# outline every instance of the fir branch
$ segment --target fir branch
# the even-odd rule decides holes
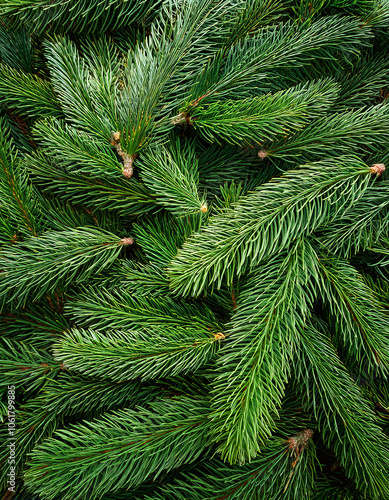
[[[66,332],[62,338],[53,347],[54,358],[62,363],[66,368],[93,376],[119,381],[130,380],[138,377],[142,380],[161,377],[170,377],[195,371],[214,357],[224,336],[222,332],[215,332],[197,329],[195,325],[191,325],[186,328],[172,328],[165,324],[163,333],[157,328],[146,328],[133,331],[120,332],[114,331],[104,332],[76,329]]]
[[[149,410],[141,409],[137,412],[129,410],[122,410],[89,424],[82,425],[57,432],[56,437],[34,449],[28,471],[25,476],[27,486],[48,499],[54,499],[59,493],[64,500],[75,500],[84,498],[97,499],[104,493],[138,485],[148,478],[155,478],[167,469],[176,468],[183,464],[193,462],[210,445],[207,438],[209,409],[205,399],[180,398],[175,400],[152,403]]]
[[[62,368],[60,364],[55,362],[52,357],[42,350],[38,351],[34,346],[30,346],[4,338],[0,342],[0,358],[1,362],[0,377],[0,388],[6,388],[10,385],[14,385],[20,391],[22,387],[28,392],[33,392],[45,385],[51,378],[56,377]]]
[[[134,224],[134,232],[137,243],[142,249],[148,260],[152,263],[164,269],[172,258],[174,258],[178,250],[190,235],[201,228],[204,219],[198,216],[198,214],[184,218],[176,218],[163,214],[161,214]]]
[[[236,500],[257,498],[294,500],[298,498],[312,498],[315,487],[314,479],[315,467],[317,461],[315,448],[311,438],[313,433],[312,429],[304,429],[289,437],[273,437],[268,440],[266,449],[248,464],[244,466],[228,466],[218,459],[204,461],[187,473],[183,473],[171,484],[163,485],[159,488],[160,494],[154,499],[185,500]]]
[[[156,390],[141,387],[138,381],[120,383],[108,381],[97,381],[82,377],[62,371],[56,379],[51,379],[38,396],[20,407],[17,416],[18,425],[15,432],[19,452],[15,458],[15,467],[20,470],[24,465],[32,448],[46,438],[51,436],[57,428],[62,426],[65,419],[74,416],[92,418],[109,409],[113,410],[126,404],[126,407],[134,407],[138,404],[145,404],[155,398],[158,394]],[[9,470],[8,457],[8,450],[3,447],[0,456],[1,473],[2,480],[6,481],[6,474]]]
[[[335,113],[327,117],[319,118],[303,129],[292,136],[265,145],[266,155],[275,158],[279,158],[294,163],[301,160],[306,161],[328,154],[328,148],[331,148],[331,155],[353,154],[356,148],[367,151],[372,144],[381,142],[388,135],[388,103],[384,102],[378,105],[340,113]]]
[[[135,215],[152,211],[155,206],[155,195],[141,183],[134,179],[128,180],[123,177],[112,179],[91,177],[70,173],[56,167],[54,163],[44,153],[39,153],[33,156],[25,156],[23,162],[27,169],[31,172],[35,184],[41,187],[43,191],[57,195],[61,199],[96,209],[114,211],[123,216]]]
[[[231,463],[249,461],[256,456],[259,450],[276,426],[275,421],[283,396],[290,369],[289,365],[293,357],[294,346],[298,339],[300,330],[304,327],[304,320],[309,314],[309,307],[313,300],[303,290],[309,275],[310,264],[314,261],[315,255],[311,247],[301,242],[288,255],[284,252],[256,272],[241,291],[238,307],[226,332],[226,340],[216,364],[217,372],[212,391],[211,434],[223,459]]]
[[[220,326],[213,312],[206,305],[199,303],[188,303],[175,301],[170,297],[163,298],[150,296],[138,297],[133,296],[130,290],[114,290],[110,292],[101,288],[89,287],[77,295],[77,301],[67,303],[66,312],[76,320],[78,325],[102,329],[121,330],[151,328],[160,329],[162,335],[166,328],[173,329],[171,330],[195,327],[198,332],[202,331],[209,335],[210,330],[216,333],[220,331]]]
[[[247,145],[254,143],[261,143],[267,140],[272,140],[281,135],[288,135],[302,128],[307,124],[309,119],[319,116],[325,112],[335,100],[338,94],[339,86],[333,81],[327,79],[317,82],[307,83],[270,95],[266,95],[244,100],[227,100],[223,102],[216,101],[205,107],[200,105],[195,107],[190,115],[190,121],[207,141],[219,143],[223,140],[230,144]]]
[[[350,376],[338,357],[328,338],[316,328],[307,326],[301,334],[300,341],[301,356],[297,358],[295,364],[302,391],[306,393],[307,403],[318,420],[319,429],[326,445],[332,448],[348,476],[355,481],[358,488],[364,495],[368,495],[375,499],[384,498],[389,494],[389,488],[387,480],[389,468],[389,439],[382,431],[378,424],[377,418],[373,411],[363,397],[360,390]]]
[[[354,158],[345,157],[336,159],[336,168],[333,159],[303,166],[298,170],[286,172],[281,178],[276,178],[242,199],[236,208],[224,214],[211,218],[209,224],[187,241],[170,264],[169,271],[173,288],[182,295],[198,295],[210,285],[220,288],[224,277],[229,284],[235,275],[240,275],[263,260],[289,246],[299,236],[310,234],[321,225],[328,222],[360,197],[368,186],[370,179],[370,169]]]
[[[151,6],[158,8],[160,1],[154,2],[147,0],[136,1],[132,0],[124,2],[120,0],[106,0],[86,3],[82,0],[38,0],[32,4],[27,0],[6,0],[1,4],[0,15],[8,17],[11,25],[17,27],[24,25],[38,34],[55,29],[60,29],[64,31],[86,32],[90,33],[97,32],[102,32],[112,29],[118,28],[131,22],[141,21],[147,14]]]
[[[389,318],[383,306],[376,298],[373,292],[364,282],[361,276],[353,266],[341,259],[322,256],[317,260],[317,266],[323,276],[319,288],[319,292],[325,302],[326,308],[330,318],[330,323],[337,338],[337,342],[341,344],[343,349],[347,354],[347,358],[360,369],[362,365],[369,375],[378,369],[385,375],[389,369]]]
[[[118,256],[124,246],[130,243],[131,238],[122,239],[106,231],[86,227],[76,229],[60,231],[50,231],[45,233],[40,237],[29,238],[22,242],[18,242],[10,249],[4,249],[0,258],[2,272],[0,276],[0,291],[1,295],[9,294],[9,300],[16,300],[18,305],[25,304],[28,298],[36,301],[47,293],[55,290],[58,285],[66,286],[75,281],[81,282],[88,278],[92,273],[98,273],[113,262]]]
[[[359,19],[336,16],[327,16],[297,30],[295,25],[288,23],[274,27],[264,29],[252,37],[248,37],[235,45],[226,53],[220,51],[204,68],[193,87],[191,94],[183,106],[182,111],[187,112],[193,107],[210,99],[216,94],[228,99],[232,87],[234,93],[238,88],[241,93],[245,92],[244,87],[253,86],[257,87],[268,71],[281,68],[302,65],[308,61],[316,52],[321,51],[321,56],[329,56],[334,49],[343,51],[350,54],[358,52],[358,48],[365,46],[371,36],[369,29],[365,28],[361,29],[361,23]]]
[[[17,30],[8,28],[2,23],[0,23],[0,58],[5,65],[17,70],[23,71],[26,73],[32,73],[34,69],[34,57],[31,38],[27,34],[26,30],[23,27]]]
[[[9,220],[9,227],[4,226],[5,235],[15,242],[19,231],[23,234],[36,236],[36,210],[31,189],[28,182],[28,175],[21,165],[20,160],[17,156],[17,152],[10,139],[9,132],[3,120],[0,120],[0,211],[5,219],[4,222]]]
[[[16,311],[4,311],[0,316],[0,337],[7,338],[38,349],[46,349],[51,346],[53,340],[70,326],[62,314],[63,300],[60,293],[53,296],[47,295],[44,301],[37,304],[29,303],[25,309]]]
[[[147,186],[156,193],[157,198],[157,202],[177,216],[182,216],[197,213],[205,213],[208,209],[204,198],[201,198],[198,192],[199,175],[198,174],[198,162],[193,144],[180,144],[181,141],[172,139],[169,148],[162,146],[146,151],[139,162],[140,171],[142,179]]]
[[[3,104],[21,114],[32,118],[52,116],[58,118],[62,118],[63,114],[60,105],[49,81],[41,79],[40,77],[17,70],[0,63],[0,98]]]
[[[350,206],[342,216],[332,221],[323,231],[320,240],[321,244],[332,252],[347,258],[376,244],[381,234],[385,234],[389,223],[389,181],[381,181],[367,190],[362,197],[354,206]]]
[[[112,147],[97,140],[78,130],[71,126],[62,123],[57,120],[49,120],[36,123],[33,132],[38,142],[50,156],[55,164],[60,168],[71,174],[86,175],[93,177],[101,178],[118,177],[123,167],[116,156]]]

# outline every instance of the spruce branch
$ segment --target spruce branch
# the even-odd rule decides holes
[[[24,157],[23,163],[31,173],[34,181],[44,192],[57,195],[61,199],[96,209],[114,211],[123,216],[132,216],[151,211],[155,208],[155,195],[141,183],[133,178],[130,183],[123,177],[110,179],[105,176],[99,178],[71,173],[57,167],[50,158],[42,153],[37,153],[36,155]]]
[[[172,328],[165,324],[162,332],[159,328],[146,328],[123,332],[112,331],[106,332],[78,329],[74,329],[65,333],[58,343],[54,344],[53,349],[54,358],[62,363],[66,368],[97,377],[120,381],[138,378],[145,380],[163,377],[170,377],[195,371],[214,357],[224,336],[221,332],[214,332],[196,328],[196,325],[191,325],[186,328]]]
[[[93,273],[98,273],[112,263],[119,255],[123,246],[129,244],[129,241],[120,238],[104,230],[85,227],[81,228],[61,231],[48,231],[40,237],[33,237],[17,243],[10,249],[4,249],[0,258],[2,272],[0,276],[0,295],[8,294],[10,300],[16,300],[18,305],[25,304],[28,298],[36,301],[47,293],[54,291],[59,284],[66,286],[75,280],[83,281]]]
[[[290,254],[282,253],[256,272],[241,291],[238,308],[226,330],[226,339],[216,364],[217,370],[212,390],[211,434],[223,459],[231,463],[249,461],[257,455],[260,449],[275,428],[277,417],[290,371],[290,364],[293,358],[294,346],[298,342],[300,330],[304,328],[304,320],[310,315],[309,310],[312,300],[303,290],[309,276],[310,265],[314,260],[315,255],[311,247],[302,242]]]
[[[292,23],[287,23],[261,30],[256,36],[248,37],[231,47],[226,53],[222,50],[206,64],[193,87],[190,95],[183,107],[183,111],[187,112],[201,101],[205,102],[211,100],[214,96],[227,98],[237,91],[244,93],[246,88],[254,85],[257,89],[259,83],[266,75],[267,71],[290,67],[301,66],[317,53],[327,57],[335,50],[340,50],[350,54],[357,53],[359,48],[366,46],[371,36],[371,31],[367,27],[362,28],[360,20],[356,18],[337,16],[328,16],[317,20],[310,24],[299,29]]]
[[[112,148],[98,140],[83,133],[71,126],[53,119],[39,122],[35,126],[33,132],[39,145],[48,153],[58,168],[63,169],[70,174],[87,175],[98,178],[118,177],[122,168]]]
[[[210,331],[216,333],[222,330],[220,325],[212,310],[202,303],[190,303],[177,301],[170,297],[146,296],[137,297],[132,295],[131,290],[115,290],[109,291],[99,287],[88,286],[77,295],[73,302],[69,302],[65,308],[65,312],[77,321],[77,325],[92,327],[97,329],[122,330],[129,330],[149,328],[159,329],[162,335],[166,330],[171,329],[171,331],[195,328],[198,332],[203,332],[209,337]]]
[[[99,498],[104,493],[137,485],[149,478],[156,478],[166,469],[176,468],[183,464],[193,462],[210,445],[207,437],[209,408],[206,400],[199,398],[179,398],[174,400],[151,403],[148,410],[140,408],[137,412],[130,410],[121,410],[90,423],[58,431],[55,437],[34,450],[25,479],[28,487],[50,499],[60,494],[64,500],[75,500],[87,497],[92,500]]]
[[[367,150],[375,142],[380,142],[385,138],[388,132],[387,124],[389,103],[384,102],[378,105],[340,113],[334,113],[329,116],[318,118],[305,128],[291,136],[266,145],[267,156],[278,158],[294,163],[300,160],[308,161],[319,156],[327,155],[328,148],[331,148],[331,155],[353,154],[356,147]]]
[[[342,216],[332,221],[323,231],[320,240],[321,244],[332,252],[347,258],[376,244],[381,234],[385,234],[389,223],[389,182],[385,180],[370,187],[356,204],[348,208]]]
[[[198,188],[199,181],[198,168],[198,161],[193,144],[182,145],[179,141],[173,139],[170,146],[167,148],[163,146],[149,150],[144,154],[138,164],[143,182],[157,195],[157,202],[177,216],[189,215],[195,213],[203,213],[207,212],[207,205],[204,198],[199,195]]]
[[[389,318],[383,306],[376,298],[373,292],[364,282],[361,276],[353,266],[338,257],[334,258],[321,255],[317,262],[317,267],[322,275],[322,279],[319,285],[319,292],[326,304],[331,325],[337,338],[337,342],[341,344],[347,354],[347,358],[360,369],[362,364],[367,371],[372,374],[378,369],[384,376],[389,370]]]
[[[249,145],[256,143],[262,143],[266,140],[273,140],[278,136],[289,135],[305,126],[309,120],[323,114],[334,102],[338,94],[339,86],[329,79],[316,82],[307,83],[270,95],[266,95],[243,100],[236,100],[216,101],[206,106],[196,106],[191,113],[189,121],[209,143],[225,141],[230,144]]]
[[[151,401],[158,395],[157,391],[147,388],[142,388],[138,381],[120,383],[108,381],[98,381],[61,371],[57,378],[52,378],[34,399],[30,398],[28,402],[19,408],[17,419],[19,423],[15,433],[18,449],[15,466],[19,470],[24,466],[29,454],[34,446],[53,434],[56,429],[62,426],[66,418],[78,417],[82,416],[88,418],[94,417],[109,409],[113,410],[124,405],[131,407]],[[9,471],[8,452],[5,447],[1,449],[0,460],[2,481],[6,481],[6,475]]]
[[[263,260],[289,246],[296,237],[310,234],[319,227],[333,219],[338,213],[357,201],[363,194],[370,182],[370,169],[356,158],[344,157],[336,159],[336,165],[330,160],[319,162],[286,172],[282,177],[274,179],[242,199],[234,210],[211,218],[208,225],[188,239],[171,263],[168,271],[173,288],[180,294],[197,296],[209,286],[220,288],[223,279],[230,283],[235,275],[239,276]]]
[[[176,218],[165,214],[161,215],[157,214],[152,219],[148,218],[138,223],[134,223],[134,232],[138,244],[142,249],[145,255],[150,262],[162,268],[166,268],[170,260],[174,258],[178,250],[190,235],[201,228],[204,218],[196,216],[199,214],[189,215],[185,218]]]
[[[62,368],[60,364],[54,361],[52,357],[42,350],[37,350],[34,346],[30,346],[5,338],[0,341],[0,357],[1,361],[0,378],[0,387],[4,389],[11,384],[21,390],[22,386],[27,392],[33,392],[46,384],[51,378],[56,377]]]
[[[377,499],[387,497],[389,488],[387,480],[389,468],[389,438],[382,432],[375,414],[363,397],[360,389],[352,379],[338,357],[336,352],[326,335],[312,326],[307,326],[301,334],[300,341],[301,357],[297,358],[295,364],[302,391],[306,393],[307,403],[318,420],[318,426],[325,443],[332,448],[348,476],[352,477],[361,493]]]
[[[0,63],[0,98],[3,104],[21,114],[32,118],[52,116],[58,118],[62,118],[63,114],[60,105],[49,81],[43,79],[35,75],[29,74],[9,67],[3,63]]]
[[[1,3],[0,15],[8,18],[11,25],[17,27],[26,26],[32,31],[39,34],[60,28],[65,31],[85,32],[89,33],[106,31],[112,29],[118,28],[131,22],[139,22],[145,17],[152,6],[157,9],[161,1],[153,2],[146,0],[136,1],[132,0],[124,2],[117,0],[109,0],[97,1],[87,4],[81,0],[38,0],[32,4],[27,0],[7,0]]]
[[[10,139],[10,133],[3,120],[0,120],[0,212],[4,218],[3,222],[5,235],[11,240],[16,241],[19,231],[23,234],[36,236],[36,209],[31,188],[30,189],[28,176],[25,170],[21,165],[20,160],[17,156],[17,151]],[[9,225],[6,225],[6,221],[9,221]]]

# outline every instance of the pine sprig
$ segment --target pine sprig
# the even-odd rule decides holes
[[[181,294],[197,296],[210,285],[220,288],[223,278],[231,282],[234,276],[239,276],[262,260],[288,247],[298,235],[308,235],[323,224],[327,223],[341,211],[360,198],[369,184],[370,168],[354,158],[346,157],[341,159],[324,161],[302,167],[298,170],[288,171],[282,177],[274,179],[241,200],[235,209],[224,214],[211,218],[209,224],[186,242],[170,264],[169,271],[173,288]]]
[[[312,300],[302,288],[307,284],[311,262],[315,255],[310,247],[301,242],[289,256],[284,251],[279,257],[275,257],[249,280],[240,295],[240,304],[226,332],[226,340],[216,365],[217,371],[212,393],[211,432],[223,459],[231,463],[249,461],[257,455],[261,447],[274,430],[289,374],[295,343],[299,341],[299,334],[307,317]]]
[[[192,324],[186,328],[172,328],[165,324],[162,334],[159,328],[146,328],[123,332],[103,332],[88,330],[72,330],[66,333],[53,347],[54,358],[63,363],[66,368],[84,373],[87,375],[119,381],[136,379],[147,380],[162,377],[173,377],[179,374],[186,374],[194,371],[214,358],[220,345],[220,340],[224,338],[224,333],[199,328]]]
[[[15,300],[18,305],[25,304],[29,296],[34,301],[55,290],[60,284],[65,286],[75,279],[82,281],[93,273],[98,273],[109,265],[118,257],[124,246],[134,243],[131,238],[120,238],[106,231],[87,227],[77,229],[47,232],[40,237],[35,237],[18,242],[9,249],[4,249],[0,258],[2,272],[0,276],[0,295],[8,294],[9,300]]]
[[[339,359],[335,350],[326,336],[314,327],[307,327],[301,334],[301,357],[296,362],[297,374],[300,381],[302,390],[306,393],[307,403],[312,409],[318,421],[319,429],[326,444],[332,448],[347,474],[355,480],[358,488],[363,494],[376,499],[388,496],[389,442],[388,437],[382,432],[375,414],[363,397],[360,390],[348,373]]]
[[[141,409],[137,412],[130,410],[122,410],[90,423],[57,432],[56,437],[46,442],[44,446],[36,449],[25,478],[28,486],[38,492],[43,491],[47,499],[53,499],[60,493],[64,500],[70,499],[75,500],[83,498],[97,499],[104,493],[134,486],[151,477],[157,478],[164,470],[178,467],[183,464],[192,462],[210,445],[207,437],[209,408],[207,402],[202,399],[179,398],[175,400],[152,403],[149,410]],[[121,459],[118,463],[118,455]]]

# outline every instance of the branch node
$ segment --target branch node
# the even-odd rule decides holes
[[[134,239],[130,237],[125,237],[127,238],[123,238],[120,240],[120,244],[125,245],[123,246],[132,245],[134,243]]]
[[[385,170],[385,165],[382,163],[378,163],[380,164],[373,164],[370,168],[370,172],[373,174],[377,174],[379,177]]]

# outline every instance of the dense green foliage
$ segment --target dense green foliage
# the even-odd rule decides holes
[[[25,500],[332,500],[389,500],[389,179],[385,166],[389,159],[389,4],[387,0],[140,0],[0,0],[0,403],[0,467],[4,499]],[[8,425],[13,418],[13,385],[15,389],[15,434]],[[8,444],[17,443],[14,461]]]

